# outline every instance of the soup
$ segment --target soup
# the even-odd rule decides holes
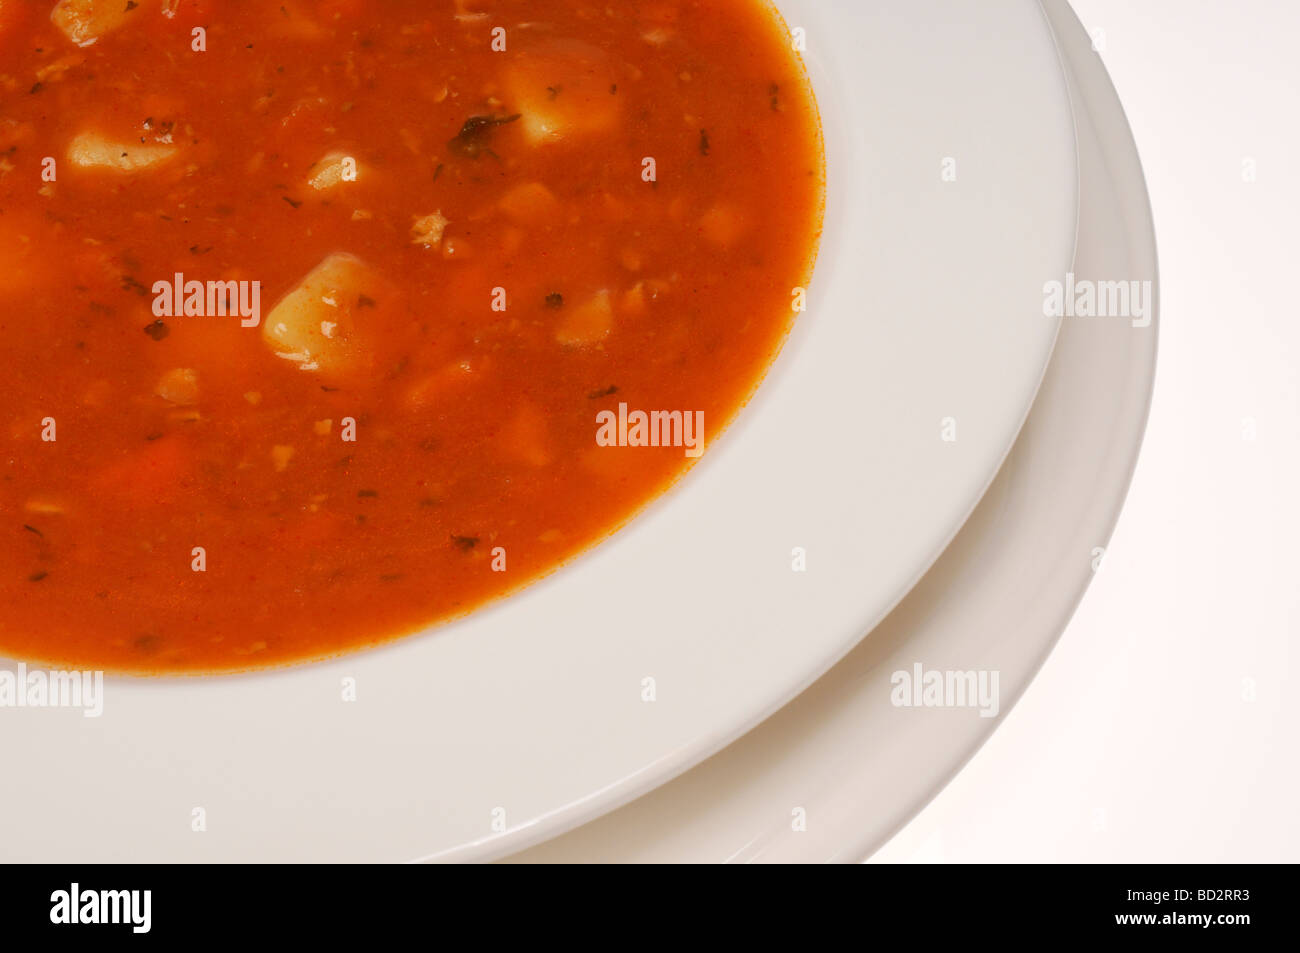
[[[617,529],[699,458],[756,387],[795,319],[820,235],[824,183],[821,135],[813,95],[785,24],[758,0],[658,0],[599,3],[547,0],[240,2],[236,0],[0,0],[0,339],[4,352],[0,502],[7,542],[0,550],[0,653],[46,663],[148,673],[230,671],[315,659],[397,638],[468,612],[541,576]]]

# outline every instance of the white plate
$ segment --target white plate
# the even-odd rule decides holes
[[[889,675],[921,659],[928,668],[999,669],[1004,716],[1047,656],[1092,577],[1093,547],[1104,547],[1119,515],[1144,431],[1155,369],[1156,325],[1134,329],[1129,322],[1079,318],[1066,321],[1044,383],[1021,436],[984,501],[936,565],[880,627],[813,687],[753,732],[681,777],[618,811],[510,859],[522,862],[612,861],[854,861],[871,852],[938,793],[1002,720],[982,720],[969,711],[904,712],[889,705]],[[1140,163],[1120,104],[1090,41],[1064,0],[1043,0],[1063,51],[1077,115],[1083,216],[1075,271],[1080,278],[1147,279],[1157,285],[1154,230]],[[806,811],[807,832],[794,833],[790,813],[797,807]]]
[[[1077,217],[1075,147],[1064,78],[1041,11],[1032,0],[977,5],[964,0],[792,0],[781,5],[790,23],[807,30],[809,63],[827,132],[830,212],[810,310],[752,405],[687,480],[611,541],[534,588],[433,635],[298,670],[205,680],[110,680],[103,718],[37,710],[0,711],[7,763],[38,766],[6,784],[0,852],[11,860],[372,860],[491,857],[517,850],[642,794],[737,738],[820,676],[884,616],[938,556],[989,485],[1025,417],[1049,357],[1058,326],[1041,314],[1043,280],[1064,274],[1072,259]],[[792,548],[807,549],[809,572],[791,572]],[[358,701],[340,701],[342,679],[356,679]],[[656,679],[658,701],[642,702],[642,679]],[[956,159],[957,181],[940,179],[945,157]],[[191,830],[193,809],[205,810],[206,833]],[[957,441],[940,439],[947,417],[955,418]]]

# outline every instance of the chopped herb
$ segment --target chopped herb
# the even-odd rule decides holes
[[[773,111],[778,111],[780,107],[779,93],[780,89],[779,84],[773,83],[769,88],[770,106]]]
[[[709,156],[710,144],[709,136],[706,130],[701,129],[700,134],[700,139],[699,148],[702,155]]]
[[[287,202],[292,208],[296,209],[302,206],[302,202],[296,201],[291,198],[287,196],[282,196],[283,200]]]
[[[439,499],[432,497],[424,497],[419,502],[419,506],[429,508],[438,506],[442,503]]]
[[[619,389],[615,384],[608,387],[591,393],[590,393],[588,398],[593,400],[603,398],[617,393]]]
[[[495,127],[511,123],[519,119],[520,113],[504,117],[478,116],[471,117],[465,122],[460,131],[448,144],[453,152],[471,158],[477,158],[483,153],[493,154],[487,144],[488,133]]]
[[[195,245],[189,248],[189,251],[196,256],[208,253],[212,250],[212,246],[202,247]]]
[[[438,163],[434,171],[432,181],[436,182],[440,176],[442,172],[444,167],[443,163]]]
[[[420,449],[426,452],[434,452],[438,450],[441,442],[435,437],[428,437],[421,440],[418,445]]]
[[[27,524],[23,524],[24,529],[35,534],[39,537],[44,538],[43,533],[38,529],[32,526]]]
[[[333,387],[326,385],[320,385],[320,389],[325,392],[330,393],[336,392],[340,389],[337,387]]]
[[[169,328],[160,318],[145,326],[143,331],[155,341],[160,341],[167,337],[169,333]]]
[[[560,89],[557,87],[548,86],[547,91],[551,100],[555,99],[559,96]]]
[[[474,549],[479,541],[478,537],[459,536],[454,534],[450,537],[452,542],[457,548],[463,552],[468,552]]]
[[[144,439],[148,442],[152,442],[160,439],[164,434],[160,432],[155,432],[146,435]]]
[[[547,307],[555,309],[561,308],[564,304],[564,300],[562,295],[558,293],[552,293],[547,295],[545,300]]]
[[[377,498],[379,495],[377,491],[369,489],[362,489],[357,491],[357,496],[360,498]]]
[[[43,83],[38,81],[31,87],[30,92],[31,94],[35,94],[39,92],[43,89]]]
[[[403,574],[397,573],[392,574],[384,574],[379,577],[380,581],[387,582],[392,582],[400,580],[403,578]]]
[[[612,84],[610,88],[610,95],[616,95],[618,89],[617,84]]]
[[[125,274],[121,279],[123,289],[133,291],[140,295],[145,296],[149,294],[149,289],[133,277]]]
[[[137,8],[138,4],[133,0],[127,0],[127,3],[125,9],[128,12],[133,10]]]
[[[48,572],[44,571],[39,571],[32,574],[27,578],[32,582],[39,582],[43,580],[48,576]]]
[[[371,307],[375,307],[377,303],[374,299],[366,295],[363,294],[358,297],[357,308]]]

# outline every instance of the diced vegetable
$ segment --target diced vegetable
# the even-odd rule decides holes
[[[198,402],[198,376],[196,370],[185,368],[175,368],[165,373],[156,385],[155,393],[171,403],[183,406],[189,406]]]
[[[339,185],[358,181],[370,171],[356,162],[355,158],[339,152],[326,154],[313,168],[308,183],[311,187],[319,191],[331,189]]]
[[[613,324],[613,314],[609,291],[602,290],[582,304],[566,312],[556,329],[555,335],[558,342],[566,346],[575,347],[596,345],[609,335]]]
[[[89,169],[109,169],[121,172],[131,173],[159,165],[173,158],[179,150],[175,145],[152,143],[129,143],[115,141],[95,132],[83,132],[75,137],[69,145],[68,158],[76,166]]]
[[[485,362],[483,358],[457,360],[448,364],[436,371],[418,378],[406,389],[405,402],[409,409],[419,411],[435,406],[440,399],[454,392],[464,385],[481,376],[484,370]]]
[[[512,219],[525,224],[536,224],[557,219],[561,209],[561,204],[552,191],[541,183],[533,182],[519,185],[507,192],[498,202],[499,207]]]
[[[36,77],[39,82],[46,83],[57,81],[71,68],[81,65],[85,60],[85,53],[79,51],[67,54],[43,66],[35,72]]]
[[[390,295],[390,289],[368,266],[354,256],[339,253],[328,256],[293,290],[276,304],[263,323],[263,338],[277,356],[326,378],[337,378],[364,369],[372,356],[363,344],[360,326],[365,312]]]
[[[620,313],[636,316],[642,316],[647,309],[644,286],[644,282],[638,282],[635,286],[622,294],[620,298]]]
[[[74,43],[80,46],[89,46],[105,34],[122,26],[138,4],[130,4],[123,0],[59,0],[51,14],[51,21]]]
[[[534,146],[607,132],[617,124],[620,98],[610,92],[615,82],[605,54],[596,48],[574,42],[555,45],[546,51],[522,54],[506,69],[503,80],[509,106],[522,114],[520,125],[528,142]]]
[[[745,231],[745,221],[741,212],[732,205],[715,205],[701,218],[700,225],[702,233],[706,239],[715,244],[724,247],[731,246]]]
[[[287,467],[295,452],[294,447],[287,445],[274,445],[271,450],[271,456],[273,465],[276,472],[283,472]]]
[[[624,292],[620,297],[620,314],[639,317],[647,312],[649,304],[657,299],[671,288],[668,282],[657,280],[639,281],[630,289]]]
[[[436,211],[428,215],[415,218],[411,228],[411,238],[413,243],[423,245],[427,247],[436,247],[441,241],[447,225],[451,223],[440,211]]]

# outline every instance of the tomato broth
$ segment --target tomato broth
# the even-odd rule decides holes
[[[0,514],[0,654],[57,665],[148,673],[233,671],[314,659],[412,634],[517,589],[613,532],[687,469],[745,402],[784,342],[817,250],[824,191],[823,147],[814,96],[785,24],[758,0],[532,0],[245,2],[238,0],[0,0],[0,440]]]

